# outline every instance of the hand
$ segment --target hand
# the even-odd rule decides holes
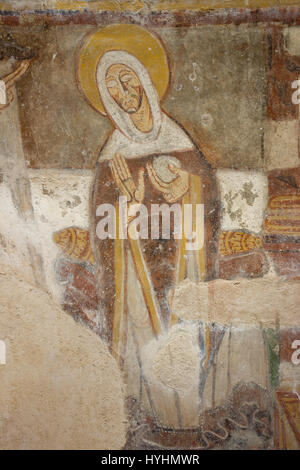
[[[145,193],[144,170],[143,168],[140,168],[138,174],[138,182],[137,187],[131,175],[129,168],[125,159],[121,154],[116,154],[112,160],[111,169],[114,180],[116,184],[119,189],[121,194],[127,198],[128,212],[131,205],[141,204],[144,198]],[[129,216],[128,222],[131,222],[136,216]]]
[[[170,203],[176,202],[180,199],[185,195],[189,188],[189,173],[173,164],[168,165],[169,170],[176,175],[177,175],[175,179],[169,183],[164,182],[157,174],[152,165],[149,163],[146,165],[149,177],[149,178],[154,188],[155,188],[164,195],[165,200]]]
[[[144,173],[144,169],[142,168],[139,169],[138,178],[138,184],[137,187],[131,175],[129,168],[125,159],[121,154],[116,154],[112,161],[111,169],[114,180],[120,191],[123,196],[126,196],[128,204],[129,202],[137,203],[142,203],[144,196],[145,192]]]

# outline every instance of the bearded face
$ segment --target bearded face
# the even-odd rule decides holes
[[[134,114],[140,109],[142,102],[144,91],[139,79],[135,72],[129,67],[122,64],[114,64],[108,68],[105,79],[107,88],[111,96],[122,110],[129,114]]]

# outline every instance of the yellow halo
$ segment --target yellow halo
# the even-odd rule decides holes
[[[80,88],[91,105],[95,109],[104,115],[106,115],[97,85],[96,75],[98,62],[103,54],[108,51],[116,50],[125,51],[135,56],[147,69],[160,99],[164,98],[169,82],[169,68],[166,53],[160,40],[148,31],[135,25],[121,24],[117,24],[108,26],[87,36],[79,52],[77,73],[77,77]]]

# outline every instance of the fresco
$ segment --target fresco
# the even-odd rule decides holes
[[[269,19],[270,10],[260,10],[261,18],[257,23],[242,15],[236,24],[228,10],[216,25],[216,12],[198,24],[191,10],[183,22],[180,15],[158,12],[144,16],[139,11],[132,22],[125,16],[92,16],[71,10],[58,19],[32,13],[32,23],[19,22],[18,16],[6,14],[0,26],[0,109],[5,135],[0,153],[8,156],[1,168],[3,193],[24,223],[23,258],[17,262],[18,237],[11,228],[0,225],[1,264],[24,264],[34,283],[47,291],[75,321],[104,342],[122,374],[128,425],[124,449],[298,449],[300,445],[299,407],[300,379],[300,327],[298,309],[300,266],[300,228],[299,117],[297,95],[300,65],[300,28],[293,22],[300,9],[290,11],[290,17],[280,10],[275,24]],[[10,150],[8,135],[17,134],[19,149]]]

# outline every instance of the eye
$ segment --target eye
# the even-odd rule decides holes
[[[107,83],[106,82],[108,88],[111,88],[117,86],[117,84],[116,80],[108,80]]]
[[[126,74],[121,77],[120,78],[121,81],[125,83],[130,81],[132,78],[133,77],[129,74]]]

